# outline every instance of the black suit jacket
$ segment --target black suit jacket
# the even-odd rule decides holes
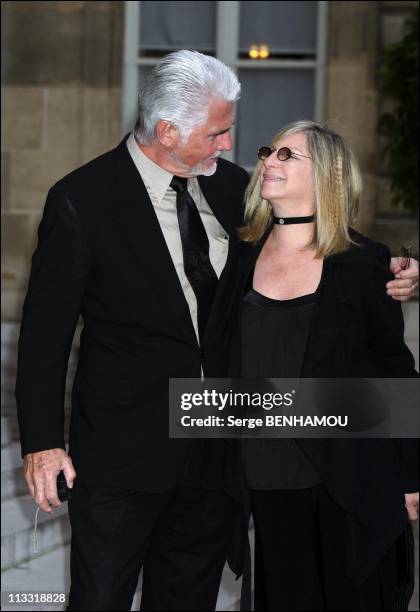
[[[348,251],[325,259],[319,297],[315,306],[301,372],[303,378],[344,378],[417,377],[413,357],[403,340],[404,325],[400,303],[386,295],[384,284],[393,277],[389,271],[389,250],[384,246],[373,241],[353,231],[352,235],[360,246],[351,247]],[[418,441],[394,439],[301,439],[295,439],[319,472],[330,494],[346,512],[348,527],[348,573],[356,582],[365,579],[380,558],[407,525],[407,513],[404,506],[404,493],[419,491]],[[239,377],[241,369],[241,346],[240,311],[243,297],[252,280],[256,261],[269,232],[252,248],[246,243],[241,243],[238,250],[236,282],[225,304],[231,314],[225,317],[227,326],[221,335],[227,339],[225,349],[229,354],[226,367],[232,377]],[[236,464],[240,465],[239,448]]]
[[[63,404],[68,358],[79,314],[83,319],[79,360],[73,391],[69,451],[79,477],[89,483],[116,484],[149,491],[166,490],[174,486],[180,477],[191,449],[200,451],[210,463],[215,456],[219,462],[208,474],[207,486],[218,487],[223,473],[223,451],[214,444],[168,439],[168,378],[173,377],[200,377],[201,365],[207,375],[220,376],[220,357],[212,339],[218,322],[212,311],[201,349],[197,342],[188,306],[147,191],[126,148],[125,138],[119,146],[69,174],[53,186],[49,191],[39,232],[38,246],[34,255],[20,333],[16,393],[21,438],[22,454],[58,447],[65,448],[63,432]],[[212,177],[199,177],[199,184],[216,217],[232,238],[242,215],[243,193],[249,178],[244,170],[225,160],[219,160],[217,172]],[[231,238],[227,263],[221,277],[214,302],[215,307],[226,289],[226,280],[233,262],[236,240]]]

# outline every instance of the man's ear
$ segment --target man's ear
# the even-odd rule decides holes
[[[164,120],[160,120],[156,126],[156,136],[160,143],[167,148],[173,148],[178,142],[179,138],[179,134],[177,128],[173,124],[169,122]]]

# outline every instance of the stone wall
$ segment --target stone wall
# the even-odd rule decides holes
[[[120,118],[123,21],[124,2],[102,2],[97,0],[88,2],[28,2],[22,1],[2,2],[2,161],[2,320],[19,320],[30,264],[30,259],[36,243],[36,233],[48,189],[53,183],[72,170],[117,144],[121,135]]]

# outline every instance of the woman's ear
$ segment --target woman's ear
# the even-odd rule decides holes
[[[171,149],[178,143],[179,138],[179,134],[177,129],[170,121],[160,120],[156,126],[156,136],[159,142],[165,147]]]

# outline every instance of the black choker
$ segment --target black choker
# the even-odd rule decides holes
[[[283,225],[294,224],[309,223],[313,221],[314,221],[315,217],[313,214],[312,216],[294,217],[273,217],[273,223],[276,224]]]

